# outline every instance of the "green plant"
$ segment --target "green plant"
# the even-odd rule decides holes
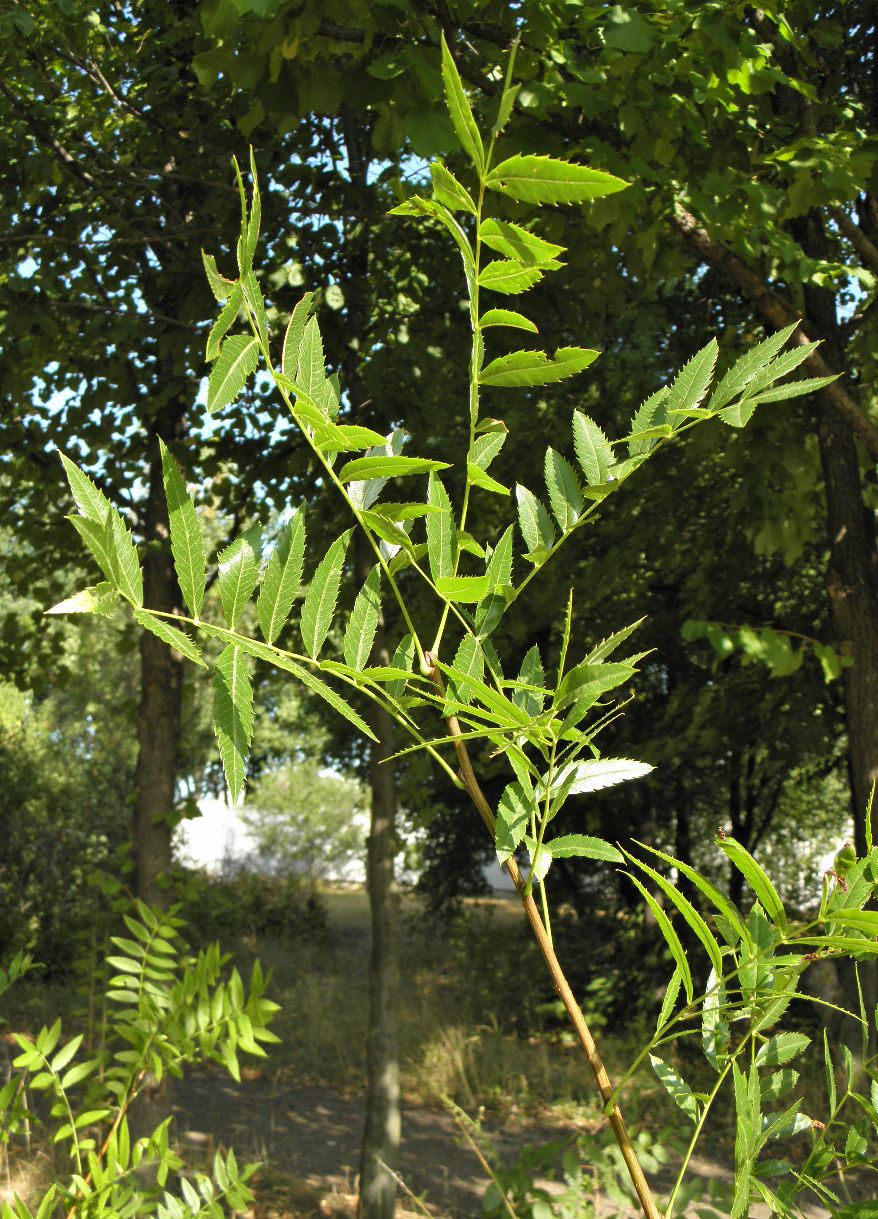
[[[226,960],[216,943],[191,956],[180,936],[182,920],[138,901],[124,919],[128,935],[112,937],[116,953],[106,959],[110,972],[105,1020],[94,1045],[88,1045],[81,1033],[64,1042],[60,1018],[33,1037],[14,1034],[19,1052],[13,1063],[16,1072],[0,1091],[4,1151],[24,1127],[45,1123],[54,1143],[68,1149],[71,1170],[52,1183],[32,1209],[19,1197],[0,1206],[1,1219],[40,1219],[57,1214],[123,1219],[151,1213],[162,1219],[215,1218],[241,1209],[253,1199],[246,1183],[256,1166],[239,1170],[233,1152],[216,1154],[210,1174],[196,1173],[194,1183],[180,1173],[184,1165],[169,1144],[169,1118],[144,1137],[133,1138],[128,1120],[138,1098],[161,1087],[164,1076],[182,1077],[184,1067],[210,1061],[221,1063],[237,1080],[239,1052],[265,1056],[261,1044],[278,1040],[267,1027],[278,1006],[265,997],[265,981],[257,961],[247,988],[236,969],[225,971]],[[32,966],[31,958],[19,954],[0,976],[0,994]],[[46,1098],[32,1108],[27,1093]],[[166,1188],[170,1177],[179,1185],[179,1194]]]
[[[597,736],[619,710],[607,700],[632,682],[644,654],[617,656],[638,625],[624,627],[590,649],[574,653],[572,593],[564,617],[558,668],[548,675],[537,645],[531,647],[517,676],[507,674],[490,636],[545,565],[653,455],[697,424],[717,418],[732,428],[744,427],[758,404],[812,392],[834,379],[823,377],[777,384],[813,352],[814,343],[783,351],[793,325],[754,346],[715,382],[718,345],[712,341],[634,413],[628,434],[612,443],[592,418],[573,412],[572,447],[579,469],[553,447],[545,452],[545,480],[549,509],[525,486],[515,486],[517,517],[498,536],[482,526],[478,505],[485,494],[508,501],[511,490],[489,472],[508,435],[504,421],[482,413],[482,392],[552,384],[585,370],[598,354],[590,349],[520,350],[486,360],[486,336],[494,327],[536,333],[536,323],[518,311],[483,307],[482,294],[519,295],[559,267],[563,249],[521,225],[489,214],[488,201],[498,195],[525,205],[579,204],[622,190],[626,184],[606,173],[554,158],[517,154],[497,160],[497,146],[515,98],[511,55],[495,123],[484,142],[448,48],[443,43],[442,68],[449,114],[475,180],[472,192],[440,162],[431,167],[433,195],[407,198],[393,213],[444,227],[461,253],[472,337],[462,498],[455,509],[441,477],[452,457],[407,456],[402,428],[385,437],[355,422],[335,375],[328,375],[311,292],[293,310],[277,358],[254,261],[262,207],[254,170],[250,200],[236,166],[242,206],[236,277],[224,277],[212,256],[204,257],[208,279],[222,309],[207,341],[209,413],[228,407],[263,363],[320,471],[321,493],[339,495],[376,559],[350,610],[339,657],[327,654],[353,528],[339,536],[313,566],[298,618],[304,652],[277,645],[301,590],[306,550],[306,516],[301,508],[284,527],[263,570],[261,529],[251,526],[218,556],[217,578],[224,625],[201,618],[208,567],[198,515],[170,451],[161,448],[173,554],[187,616],[145,607],[137,551],[125,521],[83,471],[63,457],[78,512],[72,521],[106,578],[56,607],[55,612],[111,613],[120,599],[130,604],[136,621],[195,664],[207,667],[192,632],[225,645],[214,667],[214,718],[219,749],[232,799],[242,792],[254,724],[250,660],[272,664],[319,696],[367,738],[375,733],[332,681],[372,700],[471,798],[513,879],[557,992],[595,1075],[616,1142],[644,1215],[660,1215],[590,1031],[554,952],[545,880],[555,859],[573,857],[631,865],[631,878],[651,908],[676,964],[656,1037],[635,1066],[704,1007],[707,1043],[719,1065],[717,1090],[705,1099],[683,1090],[671,1068],[658,1067],[661,1080],[695,1114],[696,1137],[722,1084],[730,1079],[740,1104],[735,1217],[768,1189],[753,1165],[762,1149],[759,1053],[790,998],[810,950],[855,956],[874,951],[874,916],[857,907],[827,908],[805,929],[791,929],[773,887],[758,864],[731,838],[721,844],[761,902],[747,918],[692,868],[657,851],[649,855],[663,868],[678,868],[713,907],[724,948],[704,918],[657,867],[592,835],[552,835],[551,824],[568,798],[632,780],[652,769],[638,760],[601,757]],[[706,952],[716,975],[700,1002],[685,949],[668,913],[649,891],[652,882]],[[494,812],[482,791],[467,748],[476,741],[509,764],[510,778]],[[371,663],[384,593],[405,627],[389,665]],[[388,485],[427,476],[426,492],[398,503],[382,499]],[[261,582],[256,608],[262,641],[239,631],[240,616]],[[412,582],[431,593],[436,616],[416,621]],[[732,1019],[746,1022],[736,1039],[717,1047]],[[796,959],[776,961],[776,951],[790,946]],[[738,1064],[745,1051],[752,1057],[747,1073]],[[248,331],[228,335],[241,317]],[[686,1006],[673,1015],[681,988]],[[525,574],[512,578],[516,557]],[[516,861],[527,853],[524,877]]]

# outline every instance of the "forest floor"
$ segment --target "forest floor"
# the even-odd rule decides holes
[[[490,1171],[510,1173],[520,1153],[537,1157],[531,1176],[550,1191],[563,1188],[561,1148],[574,1148],[576,1165],[612,1141],[588,1069],[553,1008],[550,984],[513,898],[468,903],[455,923],[432,925],[409,898],[403,904],[399,1042],[403,1101],[402,1142],[398,1164],[401,1219],[427,1214],[436,1219],[479,1219]],[[172,1086],[176,1138],[193,1168],[220,1147],[233,1149],[240,1163],[259,1161],[252,1219],[315,1219],[319,1216],[354,1216],[364,1107],[369,928],[367,899],[363,891],[350,889],[322,894],[328,926],[309,935],[240,943],[234,955],[245,976],[255,955],[272,973],[268,994],[282,1006],[274,1026],[281,1040],[266,1059],[242,1057],[242,1081],[237,1083],[218,1067],[194,1072]],[[641,1072],[636,1085],[622,1091],[621,1105],[645,1155],[647,1172],[659,1192],[670,1190],[676,1154],[692,1131],[655,1079]],[[601,1034],[611,1078],[618,1078],[636,1053],[645,1016],[609,1036],[600,1028],[607,995],[601,989],[586,996],[587,1013]],[[721,1114],[704,1152],[711,1158],[692,1161],[689,1172],[702,1184],[729,1179],[734,1137],[731,1116]],[[559,1213],[570,1219],[634,1216],[636,1210],[596,1195],[591,1167],[585,1164],[578,1200]],[[9,1015],[27,1030],[54,1016],[52,994],[37,991],[33,1009]],[[50,1170],[48,1148],[19,1164],[26,1193]],[[564,950],[594,953],[593,937],[574,933]],[[520,1204],[518,1219],[531,1219],[547,1210]],[[683,1063],[683,1072],[697,1088],[696,1059]],[[660,1001],[661,988],[645,998],[647,1009]],[[753,1207],[751,1219],[761,1219],[769,1211]],[[552,1142],[557,1147],[543,1156],[536,1150]],[[808,1219],[824,1219],[826,1212],[812,1209]],[[545,1181],[554,1168],[561,1185]]]
[[[436,1219],[479,1219],[489,1178],[447,1101],[478,1123],[470,1136],[491,1166],[509,1168],[523,1149],[553,1143],[574,1147],[578,1135],[610,1141],[589,1073],[564,1034],[516,1030],[513,1005],[552,997],[539,960],[533,956],[516,900],[500,898],[470,904],[453,932],[433,930],[404,906],[402,970],[401,1057],[403,1096],[402,1144],[397,1169],[402,1183],[400,1216],[429,1213]],[[363,1105],[369,931],[366,895],[357,889],[325,893],[329,935],[323,942],[284,948],[267,942],[252,946],[274,973],[270,994],[283,1005],[276,1029],[283,1041],[262,1069],[250,1058],[239,1085],[219,1070],[193,1074],[174,1089],[177,1134],[191,1153],[232,1145],[240,1159],[259,1160],[256,1219],[308,1219],[312,1216],[355,1215]],[[630,1117],[650,1130],[645,1146],[678,1141],[689,1133],[659,1086],[646,1080],[622,1102]],[[695,1159],[690,1169],[703,1181],[729,1179],[730,1137],[710,1143],[717,1162]],[[589,1201],[599,1216],[632,1216],[639,1212],[594,1194],[588,1172],[582,1210],[563,1213],[586,1215]],[[615,1037],[610,1049],[610,1073],[617,1076],[632,1047]],[[668,1191],[673,1178],[668,1167],[658,1173],[658,1188]],[[815,1219],[827,1213],[815,1208],[807,1213]],[[753,1207],[753,1219],[770,1212]]]

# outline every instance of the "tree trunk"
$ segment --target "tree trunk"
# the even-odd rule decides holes
[[[371,917],[372,941],[369,972],[368,1086],[365,1124],[362,1147],[359,1204],[359,1219],[393,1219],[397,1182],[388,1170],[396,1165],[401,1128],[398,1048],[399,955],[398,897],[393,866],[397,849],[396,824],[397,805],[394,766],[384,762],[395,750],[394,723],[385,710],[373,706],[369,715],[369,723],[379,740],[371,746],[369,768],[371,792],[371,822],[367,848],[367,880]],[[383,641],[383,626],[379,626],[372,663],[389,664],[390,659]]]
[[[168,905],[168,891],[161,879],[168,874],[171,861],[172,818],[177,774],[177,748],[180,730],[182,678],[182,658],[149,631],[140,632],[141,692],[136,722],[138,747],[133,835],[136,893],[145,903]],[[179,591],[169,546],[169,525],[156,435],[149,470],[149,488],[144,517],[144,603],[151,609],[170,613],[179,607]]]
[[[850,777],[855,840],[859,854],[865,853],[865,815],[872,787],[878,779],[878,556],[875,517],[864,504],[858,457],[854,436],[835,411],[823,401],[817,401],[817,430],[826,495],[829,553],[827,587],[839,648],[852,661],[843,673]],[[827,356],[837,368],[847,373],[849,367],[839,331],[835,295],[831,290],[806,283],[804,290],[806,310],[826,337]],[[826,257],[826,238],[818,212],[793,222],[794,233],[808,255]],[[878,808],[872,808],[873,837],[878,838]]]

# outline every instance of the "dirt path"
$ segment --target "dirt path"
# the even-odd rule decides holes
[[[294,1087],[257,1080],[237,1084],[218,1073],[198,1073],[175,1085],[174,1105],[178,1134],[185,1145],[208,1152],[220,1144],[233,1147],[240,1161],[258,1160],[266,1166],[265,1181],[293,1178],[302,1188],[291,1190],[289,1210],[274,1208],[279,1218],[348,1213],[359,1169],[359,1148],[364,1114],[362,1097],[319,1086]],[[482,1215],[481,1199],[488,1181],[472,1151],[465,1145],[451,1116],[442,1109],[406,1106],[403,1110],[403,1138],[398,1171],[409,1190],[425,1202],[435,1218],[476,1219]],[[513,1157],[525,1143],[575,1135],[576,1126],[557,1122],[552,1129],[512,1114],[500,1125],[486,1120],[484,1130],[505,1162]]]
[[[236,1084],[221,1072],[200,1072],[175,1085],[174,1106],[178,1135],[187,1148],[211,1153],[218,1146],[233,1147],[240,1163],[258,1159],[264,1166],[258,1182],[256,1219],[310,1219],[317,1216],[349,1216],[356,1212],[355,1191],[363,1117],[362,1096],[322,1086],[292,1086],[260,1077]],[[403,1135],[398,1171],[409,1190],[424,1202],[434,1219],[482,1219],[481,1198],[489,1181],[446,1110],[408,1105],[403,1110]],[[509,1163],[523,1145],[572,1138],[586,1129],[571,1122],[538,1120],[514,1113],[497,1120],[485,1119],[483,1129],[504,1163]],[[692,1169],[705,1179],[724,1175],[717,1165],[695,1160]],[[419,1213],[414,1203],[401,1195],[400,1219]],[[622,1215],[615,1205],[604,1203],[603,1215]],[[815,1219],[830,1219],[826,1212],[815,1208],[807,1213]],[[767,1208],[752,1207],[752,1219],[769,1215]]]

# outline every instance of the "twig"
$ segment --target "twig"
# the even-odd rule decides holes
[[[526,892],[526,887],[514,858],[510,858],[505,864],[522,902],[525,914],[544,958],[555,989],[566,1010],[592,1071],[616,1140],[626,1165],[643,1212],[647,1219],[663,1219],[654,1201],[650,1187],[632,1145],[619,1107],[613,1100],[613,1087],[587,1023],[575,998],[551,943],[534,900]],[[489,832],[494,838],[496,819],[475,775],[457,718],[453,715],[446,718],[449,733],[452,737],[463,784]],[[432,656],[428,652],[425,656],[432,679],[440,692],[444,695],[444,682]]]

